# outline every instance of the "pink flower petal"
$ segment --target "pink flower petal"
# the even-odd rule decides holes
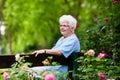
[[[48,74],[46,75],[44,80],[56,80],[55,76],[52,74]]]

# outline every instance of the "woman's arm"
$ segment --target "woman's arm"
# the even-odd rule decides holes
[[[57,49],[53,50],[55,49],[41,49],[43,50],[38,50],[33,52],[33,55],[34,53],[36,57],[38,54],[51,54],[61,56],[62,54],[60,50],[55,50]]]

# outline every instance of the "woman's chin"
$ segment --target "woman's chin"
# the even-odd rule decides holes
[[[65,35],[65,33],[62,33],[62,35]]]

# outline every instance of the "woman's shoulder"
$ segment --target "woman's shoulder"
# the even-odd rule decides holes
[[[78,40],[78,36],[77,38],[76,34],[74,34],[70,36],[69,39],[74,40]]]

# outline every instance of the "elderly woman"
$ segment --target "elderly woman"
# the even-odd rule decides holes
[[[34,52],[36,56],[39,54],[43,54],[43,53],[47,54],[51,54],[61,56],[63,55],[66,59],[67,58],[71,55],[71,53],[75,52],[79,52],[80,50],[80,44],[78,39],[75,33],[76,26],[77,22],[75,18],[73,16],[69,15],[64,15],[60,17],[59,20],[60,26],[59,26],[61,34],[63,35],[57,42],[55,46],[51,49],[46,49],[38,50]]]
[[[80,44],[78,39],[76,35],[75,36],[75,31],[77,22],[75,18],[70,15],[64,15],[62,16],[61,16],[59,20],[60,26],[59,26],[61,34],[63,35],[57,42],[55,46],[51,49],[46,49],[38,50],[34,52],[36,55],[37,57],[38,54],[42,54],[43,53],[57,55],[61,56],[62,55],[66,57],[67,58],[71,53],[75,52],[79,52],[80,50]]]

